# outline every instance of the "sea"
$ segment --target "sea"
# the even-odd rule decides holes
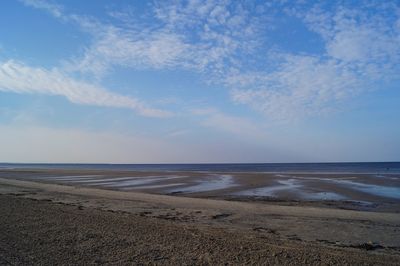
[[[59,164],[37,163],[0,163],[0,169],[65,169],[88,170],[116,170],[139,171],[187,171],[210,172],[259,172],[282,173],[299,172],[316,173],[359,173],[382,174],[400,174],[400,162],[346,162],[344,163],[230,163],[196,164]]]

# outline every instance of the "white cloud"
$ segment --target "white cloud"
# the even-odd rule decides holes
[[[47,10],[55,16],[70,20],[78,24],[93,36],[93,42],[81,56],[69,61],[68,70],[94,74],[99,78],[116,65],[138,69],[183,69],[203,74],[204,81],[225,85],[230,92],[235,102],[249,105],[272,119],[281,120],[295,119],[323,114],[339,108],[348,100],[371,89],[376,89],[377,82],[397,80],[400,69],[400,8],[396,2],[374,3],[368,1],[356,8],[349,3],[331,4],[322,3],[297,5],[286,2],[261,5],[249,2],[245,3],[237,1],[189,1],[155,2],[149,12],[137,18],[132,10],[112,13],[113,18],[122,18],[118,26],[105,24],[88,17],[62,14],[59,7],[45,4],[41,1],[29,0],[30,5]],[[274,22],[270,17],[277,14],[284,16],[294,16],[301,20],[308,29],[318,34],[322,40],[324,52],[310,55],[299,52],[287,52],[267,42],[275,40],[269,37],[269,30],[274,28]]]
[[[62,7],[53,3],[51,3],[45,0],[19,0],[22,2],[26,5],[29,6],[36,8],[45,10],[55,17],[60,18],[64,17]]]
[[[257,29],[258,21],[250,15],[240,3],[233,3],[213,1],[209,1],[205,4],[200,1],[190,1],[186,3],[177,1],[173,3],[163,3],[154,5],[153,11],[152,24],[147,24],[134,18],[130,9],[127,14],[112,12],[113,18],[119,18],[123,21],[129,21],[129,25],[122,25],[118,26],[101,23],[93,19],[75,15],[65,15],[93,35],[94,43],[88,47],[83,55],[69,62],[67,66],[70,71],[80,71],[94,74],[98,77],[107,74],[107,70],[115,66],[122,66],[140,69],[161,69],[180,68],[203,73],[217,78],[227,70],[226,65],[235,65],[243,54],[249,52],[255,45],[255,33]]]
[[[356,94],[364,83],[358,76],[345,66],[334,60],[323,61],[316,57],[308,56],[301,56],[285,55],[285,61],[276,72],[269,73],[257,74],[244,76],[242,81],[240,76],[235,76],[230,82],[237,80],[242,84],[242,88],[232,90],[231,94],[234,101],[240,103],[248,104],[261,111],[270,117],[277,119],[288,119],[292,120],[311,115],[330,112],[337,102]],[[248,84],[249,79],[252,89],[244,89]]]
[[[400,32],[396,27],[396,20],[385,14],[374,13],[370,14],[361,10],[351,10],[344,7],[340,7],[333,11],[324,11],[317,7],[309,11],[295,13],[296,16],[303,18],[308,27],[319,34],[325,45],[325,53],[318,55],[303,55],[282,52],[274,55],[273,59],[279,63],[277,69],[270,71],[234,73],[226,78],[226,82],[230,87],[234,87],[231,94],[234,101],[240,103],[247,104],[264,113],[269,117],[281,120],[294,119],[322,114],[340,108],[340,104],[353,97],[372,89],[377,89],[376,84],[381,81],[389,81],[397,79],[400,72]]]
[[[162,117],[170,115],[168,112],[148,107],[140,101],[134,98],[113,93],[108,91],[103,88],[81,81],[73,79],[67,76],[60,71],[56,69],[49,70],[41,68],[34,68],[18,62],[11,60],[0,64],[0,91],[8,91],[18,93],[38,93],[50,95],[58,95],[66,97],[71,102],[79,104],[124,108],[132,109],[145,116]]]
[[[396,17],[400,15],[390,11],[396,9],[395,5],[393,6],[378,5],[375,9],[376,13],[361,8],[354,10],[344,7],[338,7],[334,12],[330,12],[318,9],[314,9],[305,16],[305,23],[310,29],[319,33],[326,43],[326,54],[335,59],[348,63],[359,63],[390,64],[398,61],[400,56],[400,49],[399,44],[400,36],[400,32],[396,27]],[[400,6],[396,6],[399,11]],[[393,14],[387,14],[388,11]]]
[[[187,58],[183,58],[190,54],[188,45],[183,42],[180,36],[176,34],[156,33],[149,33],[149,35],[141,34],[130,34],[119,29],[111,27],[101,34],[96,42],[87,50],[82,58],[78,58],[69,63],[66,68],[72,71],[79,71],[87,73],[92,73],[98,76],[104,75],[108,69],[115,65],[136,68],[149,68],[160,69],[173,67],[179,64],[187,62]]]

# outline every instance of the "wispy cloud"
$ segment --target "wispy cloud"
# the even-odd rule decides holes
[[[211,1],[205,3],[198,1],[192,1],[184,2],[176,1],[172,3],[159,3],[153,4],[150,14],[152,22],[148,23],[135,18],[131,10],[127,13],[119,12],[111,12],[112,17],[124,22],[129,21],[129,23],[118,26],[103,23],[93,18],[72,14],[63,14],[61,18],[77,23],[93,36],[93,43],[85,50],[84,54],[69,61],[67,68],[71,71],[77,71],[94,74],[98,77],[105,75],[109,69],[115,66],[122,66],[140,69],[185,69],[204,74],[217,80],[230,68],[240,63],[241,58],[254,49],[258,42],[255,37],[259,27],[261,27],[260,18],[253,17],[249,8],[256,9],[253,5],[244,5],[243,3]],[[47,6],[31,5],[31,6],[48,10]],[[29,0],[30,3],[36,0]]]
[[[77,80],[69,77],[59,70],[55,69],[49,70],[42,68],[36,68],[28,66],[22,63],[11,60],[0,64],[0,91],[8,91],[18,93],[37,93],[51,95],[58,95],[66,97],[70,101],[74,103],[88,105],[126,108],[134,110],[140,114],[145,116],[158,117],[164,117],[170,115],[168,112],[148,107],[139,100],[131,97],[121,95],[108,91],[102,87],[96,86],[86,82]]]
[[[190,134],[190,130],[186,129],[182,129],[184,130],[179,130],[173,131],[167,134],[167,137],[174,138],[183,136],[188,134],[189,132]]]
[[[296,14],[304,17],[304,22],[309,29],[319,34],[325,41],[326,55],[341,62],[349,64],[352,63],[356,67],[364,69],[368,63],[381,67],[386,67],[384,71],[390,70],[399,62],[400,56],[399,36],[400,6],[398,3],[388,1],[387,3],[381,4],[368,3],[365,7],[361,6],[356,9],[352,9],[345,6],[338,6],[334,11],[328,11],[315,7],[309,12],[305,14]]]
[[[285,55],[285,60],[277,71],[270,73],[252,73],[242,76],[238,75],[230,78],[229,83],[238,88],[231,91],[232,98],[235,102],[247,104],[275,119],[288,119],[292,120],[312,115],[330,112],[334,109],[336,104],[345,99],[358,93],[362,89],[366,89],[361,85],[369,85],[363,80],[347,66],[346,67],[334,60],[330,60],[324,61],[317,57],[309,56],[305,56]]]
[[[45,10],[55,17],[60,18],[64,17],[63,13],[63,9],[61,5],[56,5],[58,4],[51,3],[45,0],[19,0],[22,2],[26,5],[29,6],[40,9]]]
[[[396,10],[396,5],[379,5],[375,8],[381,8],[384,12],[381,16],[380,12],[369,13],[361,8],[355,10],[340,6],[332,11],[323,10],[318,5],[309,11],[292,11],[291,14],[302,18],[309,29],[319,34],[324,43],[325,52],[320,55],[307,55],[281,52],[273,53],[273,60],[279,64],[276,70],[268,71],[234,73],[225,80],[230,87],[236,87],[231,94],[235,102],[247,104],[273,118],[282,119],[294,119],[329,112],[337,108],[339,104],[355,96],[372,89],[377,89],[377,82],[396,80],[400,71],[400,51],[399,8],[397,4],[397,11],[387,14],[391,10]]]
[[[59,6],[46,4],[48,2],[36,0],[25,0],[29,5],[46,10],[58,18],[67,19],[78,24],[93,36],[93,42],[82,55],[68,62],[68,70],[93,74],[99,78],[116,65],[138,69],[183,69],[200,73],[205,81],[224,85],[229,90],[234,102],[248,105],[273,119],[280,120],[290,120],[327,113],[337,109],[348,100],[369,90],[378,88],[377,83],[396,80],[400,71],[400,7],[396,1],[381,3],[366,1],[354,8],[351,3],[323,3],[294,4],[282,2],[259,4],[249,2],[229,1],[191,1],[155,2],[148,13],[137,18],[133,12],[112,12],[112,18],[121,20],[119,26],[103,23],[93,18],[63,13]],[[319,54],[309,54],[302,52],[286,51],[277,44],[268,43],[274,39],[268,38],[277,16],[276,14],[297,18],[311,32],[317,33],[323,44],[323,52]]]
[[[188,62],[186,57],[190,52],[188,51],[189,47],[185,44],[180,36],[176,34],[155,33],[135,35],[127,33],[118,28],[110,27],[98,37],[98,39],[92,46],[88,48],[83,56],[70,61],[67,65],[67,69],[71,71],[76,71],[93,74],[98,77],[103,76],[112,66],[120,66],[131,67],[141,69],[162,69],[174,67],[178,64]]]

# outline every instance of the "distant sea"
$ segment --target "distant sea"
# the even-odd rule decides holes
[[[217,164],[41,164],[28,164],[6,163],[0,163],[0,169],[65,169],[88,170],[120,170],[143,171],[190,171],[213,172],[299,172],[322,173],[361,173],[384,174],[400,174],[400,162],[361,162],[356,163],[253,163]]]

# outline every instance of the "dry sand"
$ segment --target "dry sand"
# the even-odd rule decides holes
[[[289,265],[303,264],[328,265],[400,265],[400,217],[399,213],[369,212],[302,206],[282,206],[256,202],[242,202],[145,194],[146,193],[112,191],[94,188],[79,187],[0,178],[0,264],[10,265],[101,264],[264,264]]]

